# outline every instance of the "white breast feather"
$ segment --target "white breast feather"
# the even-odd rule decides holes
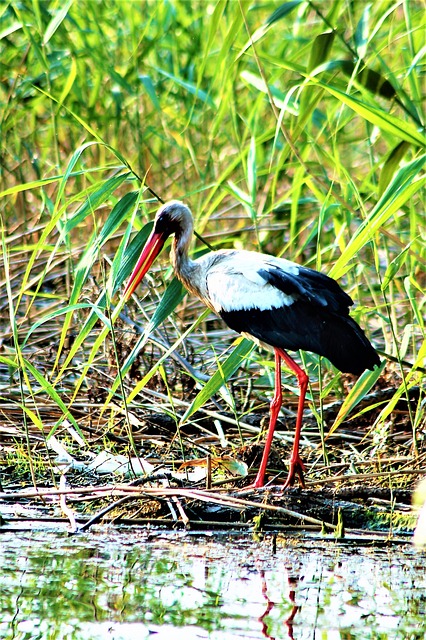
[[[253,309],[265,310],[291,305],[294,301],[293,297],[284,293],[268,283],[258,272],[263,269],[267,271],[270,266],[278,267],[293,274],[297,274],[299,270],[298,265],[289,261],[254,252],[245,251],[231,252],[223,252],[223,258],[211,265],[206,275],[207,294],[216,312],[225,311],[235,311]]]

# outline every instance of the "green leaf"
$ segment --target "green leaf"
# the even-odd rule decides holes
[[[387,362],[383,361],[381,365],[372,371],[367,370],[360,376],[341,406],[337,416],[329,432],[329,436],[337,430],[341,423],[345,420],[348,415],[365,397],[374,385],[381,375]]]
[[[279,7],[267,18],[266,23],[269,26],[278,21],[282,19],[288,15],[296,8],[306,0],[293,0],[284,3]]]
[[[121,246],[117,251],[113,263],[111,271],[118,274],[113,284],[113,293],[117,290],[122,283],[130,274],[138,258],[152,227],[152,223],[148,223],[135,237],[127,248],[122,258]],[[106,309],[107,299],[106,291],[103,291],[93,306],[93,310],[90,314],[73,343],[61,367],[58,377],[59,378],[66,369],[78,351],[88,335],[98,320],[99,316],[97,309],[102,311]],[[69,324],[71,315],[64,324],[63,334],[65,339],[66,333],[66,329]],[[119,267],[116,266],[119,260]],[[105,338],[108,333],[104,333]],[[62,333],[61,335],[61,344],[62,342]],[[107,332],[106,326],[104,331]]]
[[[157,362],[145,375],[142,380],[139,381],[130,394],[127,399],[128,403],[132,401],[135,396],[143,389],[157,371],[161,368],[162,364],[199,324],[201,324],[205,318],[209,315],[210,309],[206,309],[195,321],[175,342],[168,350],[164,352]],[[112,386],[107,401],[108,403],[113,396],[120,383],[118,375]]]
[[[176,84],[187,91],[187,92],[208,105],[213,108],[216,108],[215,102],[213,100],[206,92],[200,89],[194,84],[190,82],[184,80],[160,68],[156,68],[157,71],[166,77],[170,79]]]
[[[152,80],[150,76],[143,74],[139,74],[139,79],[142,83],[153,105],[158,112],[162,111],[161,110],[161,106],[156,94],[154,86]]]
[[[5,190],[0,192],[0,198],[11,195],[23,192],[23,191],[32,190],[60,181],[64,180],[64,175],[58,175],[47,178],[44,178],[37,180],[18,184]],[[80,171],[69,173],[69,177],[75,177],[86,174],[88,170],[82,170]],[[98,171],[98,168],[94,169],[94,170]]]
[[[235,348],[217,372],[212,377],[198,394],[182,418],[181,423],[183,423],[194,413],[200,408],[215,394],[219,391],[219,390],[241,365],[242,361],[248,356],[254,347],[253,342],[245,338],[241,338]]]
[[[116,279],[114,283],[113,292],[115,293],[131,273],[139,257],[153,227],[153,222],[148,222],[133,238],[123,253],[121,244],[117,251],[112,264],[112,270],[117,273]],[[118,261],[118,266],[115,262]]]
[[[392,178],[396,170],[399,166],[403,158],[410,147],[409,143],[405,141],[402,141],[394,148],[388,156],[384,164],[380,174],[378,191],[380,196],[382,195]]]
[[[231,181],[228,181],[228,187],[235,197],[249,210],[250,208],[251,203],[250,196],[236,185],[236,184]]]
[[[307,69],[310,72],[325,62],[331,49],[335,36],[335,31],[330,30],[316,36],[311,47],[309,60]]]
[[[36,412],[33,411],[23,403],[18,403],[18,405],[22,410],[30,419],[37,428],[41,431],[45,430],[44,429],[43,423],[36,413]]]
[[[335,23],[339,21],[339,17],[342,11],[342,4],[345,4],[346,0],[333,0],[328,8],[328,12],[326,16],[326,24],[337,26]]]
[[[356,48],[358,56],[361,60],[365,57],[367,51],[367,47],[369,35],[369,31],[370,15],[371,4],[367,3],[365,7],[360,20],[359,21],[355,31],[354,38]]]
[[[66,82],[60,96],[59,100],[58,109],[60,107],[71,90],[75,80],[77,76],[77,67],[76,58],[71,59],[70,71],[67,78]]]
[[[293,0],[283,4],[279,7],[269,16],[264,24],[253,33],[236,58],[238,59],[254,44],[262,38],[267,33],[274,23],[282,19],[291,13],[296,8],[306,0]]]
[[[25,359],[23,361],[27,369],[39,383],[41,387],[63,412],[63,417],[68,419],[72,424],[82,438],[86,440],[78,424],[69,410],[61,398],[59,394],[46,378],[36,369],[32,363]],[[48,437],[50,437],[62,423],[63,418],[61,417],[49,433]]]
[[[426,178],[422,176],[416,179],[426,160],[426,154],[413,160],[398,171],[382,196],[352,237],[345,249],[330,271],[330,276],[337,279],[346,273],[350,267],[350,261],[363,246],[372,239],[374,235],[387,220],[405,204],[426,182]]]
[[[174,310],[180,303],[183,299],[187,292],[182,283],[175,277],[174,277],[168,286],[160,302],[157,306],[155,313],[149,323],[150,331],[151,332],[157,328]]]
[[[390,283],[394,278],[399,271],[401,267],[404,263],[408,254],[408,251],[411,245],[411,242],[403,251],[390,262],[386,269],[386,271],[381,284],[381,290],[384,291],[387,289]]]
[[[143,333],[121,367],[121,376],[124,376],[130,368],[138,355],[155,329],[170,315],[182,300],[186,293],[186,291],[183,286],[177,278],[173,278],[166,290],[152,318],[147,324]],[[117,389],[118,377],[114,383],[112,389]]]
[[[348,106],[366,120],[381,129],[391,134],[416,146],[423,148],[426,144],[426,137],[412,125],[382,110],[380,107],[368,104],[359,99],[349,95],[336,87],[326,83],[322,82],[315,77],[311,76],[311,81],[315,84],[320,86],[332,95]]]
[[[70,304],[74,304],[80,295],[83,286],[86,281],[98,253],[100,249],[115,231],[128,216],[129,212],[135,205],[139,196],[139,192],[132,191],[126,194],[116,203],[97,237],[92,239],[88,244],[75,270],[74,277],[74,283],[70,298]]]
[[[89,195],[86,201],[78,208],[76,212],[67,222],[64,228],[64,233],[66,234],[83,221],[87,216],[92,213],[111,196],[118,187],[129,178],[131,172],[127,171],[117,176],[115,176],[101,183],[101,186]]]
[[[364,65],[359,69],[353,61],[347,60],[334,61],[334,67],[340,67],[346,75],[353,78],[355,82],[364,87],[374,94],[379,95],[387,99],[393,99],[397,96],[395,89],[389,80],[384,77],[378,72]],[[356,75],[354,74],[357,69]]]
[[[246,81],[249,85],[254,87],[258,91],[267,95],[270,92],[274,99],[274,102],[281,110],[285,105],[290,113],[297,115],[297,109],[291,107],[294,100],[289,104],[285,94],[274,86],[272,85],[267,85],[260,76],[250,72],[250,71],[245,70],[240,73],[242,79]]]
[[[105,318],[104,314],[103,314],[98,306],[90,303],[79,303],[77,304],[67,305],[51,312],[47,314],[42,318],[33,324],[26,335],[22,346],[24,347],[28,341],[31,334],[39,328],[42,324],[60,316],[77,310],[84,309],[93,309],[95,314],[96,312],[97,318]]]
[[[64,19],[65,19],[69,9],[73,3],[74,0],[67,0],[61,8],[57,12],[48,25],[43,38],[43,45],[45,46],[49,41],[56,31]],[[56,6],[53,3],[51,6],[52,7]]]
[[[0,31],[0,40],[6,39],[16,31],[22,29],[24,25],[20,22],[15,21],[8,25],[4,30]]]
[[[112,235],[116,230],[127,218],[130,212],[137,203],[139,195],[139,191],[132,191],[125,194],[115,205],[109,215],[100,231],[99,235],[95,241],[95,245],[97,249],[103,246],[106,241],[109,240]]]
[[[256,140],[254,136],[251,137],[250,147],[247,160],[247,180],[249,192],[251,196],[251,203],[254,207],[256,200],[257,170],[256,163]]]
[[[102,183],[100,187],[96,189],[70,220],[68,220],[62,231],[62,235],[66,236],[72,229],[83,221],[87,215],[92,214],[96,208],[110,197],[117,187],[121,185],[129,176],[131,172],[125,172]],[[89,241],[89,247],[83,255],[83,263],[80,261],[70,298],[70,304],[72,305],[76,303],[91,266],[87,262],[97,247],[95,242],[93,252],[90,248],[93,241]],[[63,324],[59,341],[54,369],[58,365],[60,356],[64,346],[66,337],[71,321],[72,314],[69,313]],[[123,214],[123,208],[118,206],[111,222],[106,224],[107,230],[110,230],[117,221],[117,219],[122,219],[127,207]],[[73,346],[79,345],[82,338],[80,331],[79,340],[76,340]],[[131,198],[131,197],[123,201],[126,206]],[[68,362],[70,355],[73,351],[72,349],[65,362]],[[102,241],[106,240],[105,235],[101,235]],[[56,201],[59,202],[59,194]],[[64,370],[64,364],[61,370]]]
[[[398,390],[394,394],[390,401],[387,403],[380,413],[375,423],[384,423],[388,418],[394,411],[396,406],[402,397],[406,396],[407,392],[414,386],[416,386],[419,382],[418,378],[416,379],[412,377],[411,381],[406,380],[405,384],[401,384]],[[424,359],[426,350],[424,347],[423,352],[423,357]],[[419,365],[421,366],[421,359]]]

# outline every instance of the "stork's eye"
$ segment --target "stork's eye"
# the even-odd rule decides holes
[[[170,235],[179,231],[180,227],[179,221],[174,218],[168,210],[164,210],[161,214],[156,220],[155,225],[155,232]]]
[[[170,232],[171,224],[170,222],[170,218],[164,213],[158,217],[155,223],[155,231],[159,233]]]

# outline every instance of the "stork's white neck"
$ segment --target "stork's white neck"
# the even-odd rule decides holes
[[[190,225],[176,233],[171,248],[171,260],[175,273],[178,278],[184,285],[187,289],[199,297],[201,296],[202,285],[201,281],[202,275],[200,265],[189,257],[189,249],[191,242],[193,230],[193,225]]]

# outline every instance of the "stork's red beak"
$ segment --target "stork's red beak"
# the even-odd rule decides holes
[[[125,288],[124,295],[126,301],[132,294],[147,272],[164,245],[167,238],[164,234],[153,231],[147,240],[145,245]]]

